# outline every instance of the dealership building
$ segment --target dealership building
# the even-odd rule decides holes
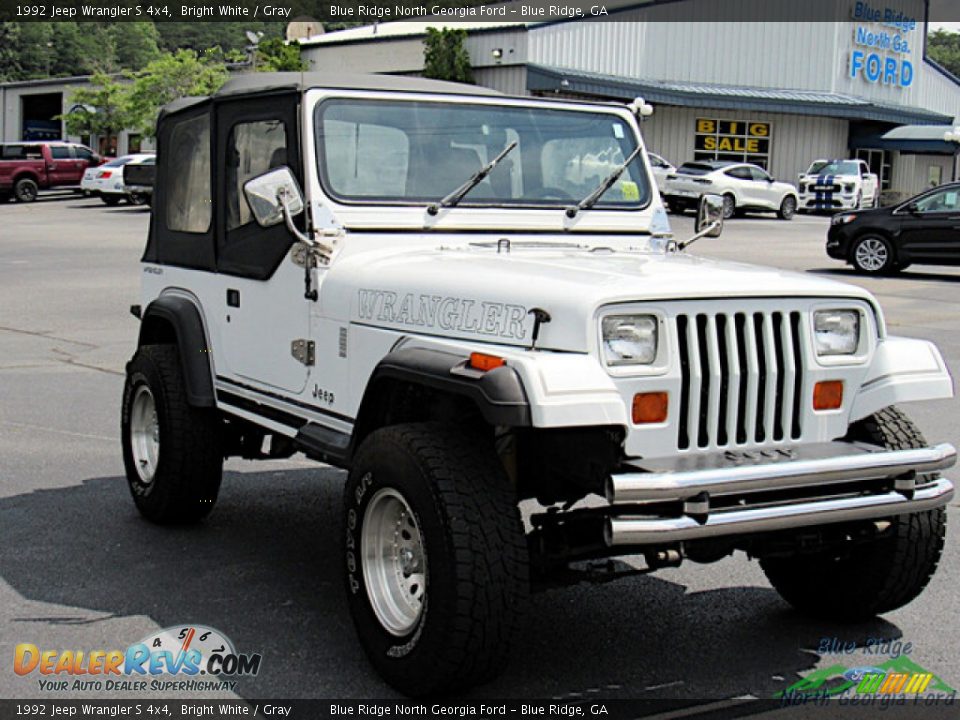
[[[153,151],[152,139],[143,137],[135,130],[124,130],[113,137],[83,136],[67,136],[62,117],[70,112],[85,109],[72,101],[73,92],[90,84],[90,76],[73,77],[0,83],[0,142],[56,140],[63,139],[84,144],[104,155],[112,156],[141,151]]]
[[[656,108],[643,127],[648,148],[675,164],[692,159],[725,159],[755,162],[779,178],[793,183],[815,158],[863,157],[880,177],[888,197],[906,196],[953,178],[956,144],[944,141],[943,134],[960,122],[960,80],[925,56],[927,2],[923,0],[880,0],[874,7],[848,0],[839,20],[809,22],[798,8],[796,20],[787,15],[768,21],[677,21],[677,17],[708,17],[717,7],[713,0],[680,0],[623,7],[602,18],[545,22],[486,22],[402,21],[351,28],[302,39],[304,57],[318,71],[417,74],[423,71],[423,42],[428,27],[460,27],[467,31],[466,45],[476,83],[510,94],[629,102],[640,95]]]

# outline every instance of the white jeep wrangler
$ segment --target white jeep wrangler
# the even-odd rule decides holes
[[[197,522],[216,502],[224,457],[275,458],[298,452],[347,470],[341,552],[348,602],[361,643],[384,679],[408,695],[448,692],[485,680],[502,668],[530,588],[721,558],[739,549],[758,559],[774,587],[798,610],[837,620],[855,620],[901,607],[920,593],[938,564],[953,485],[936,473],[956,461],[951,445],[929,446],[894,403],[952,396],[952,381],[932,343],[888,336],[877,302],[862,289],[801,275],[691,257],[672,239],[646,158],[636,116],[650,107],[506,97],[477,88],[400,77],[263,74],[232,80],[214,96],[176,102],[159,118],[157,179],[143,278],[139,347],[128,366],[122,409],[123,456],[133,501],[147,519],[161,523]],[[716,235],[723,224],[718,203],[703,201],[697,235]]]

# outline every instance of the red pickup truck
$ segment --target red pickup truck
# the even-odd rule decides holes
[[[86,146],[64,142],[19,142],[0,144],[0,201],[5,201],[12,195],[17,202],[31,202],[36,199],[39,190],[79,184],[84,172],[88,167],[100,165],[104,160]]]

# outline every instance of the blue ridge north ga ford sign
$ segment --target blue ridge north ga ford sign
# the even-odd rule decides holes
[[[913,63],[908,59],[917,40],[911,34],[917,31],[917,21],[900,10],[888,7],[873,6],[869,3],[858,0],[852,5],[853,29],[853,49],[850,54],[849,73],[851,78],[861,78],[866,82],[906,88],[912,84],[914,75]]]

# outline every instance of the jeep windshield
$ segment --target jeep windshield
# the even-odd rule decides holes
[[[536,107],[393,100],[330,99],[319,104],[316,113],[318,168],[325,191],[340,203],[424,205],[435,204],[462,185],[514,142],[517,146],[459,201],[459,206],[564,207],[589,195],[637,148],[637,138],[627,121],[612,113]],[[641,152],[595,204],[594,209],[640,209],[649,203],[651,195]]]

